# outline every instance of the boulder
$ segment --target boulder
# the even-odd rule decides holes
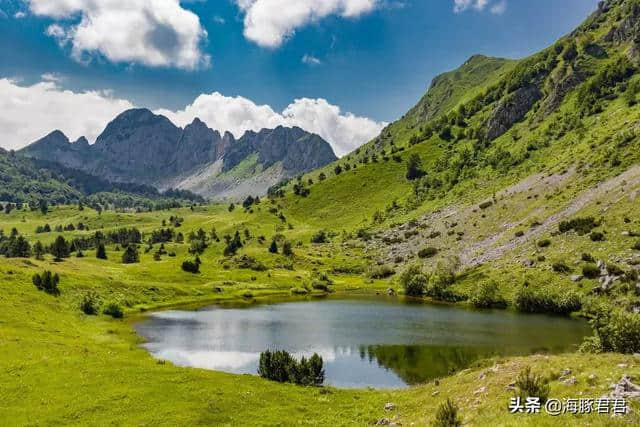
[[[384,405],[384,410],[387,411],[391,411],[396,409],[396,404],[391,402],[389,402]]]

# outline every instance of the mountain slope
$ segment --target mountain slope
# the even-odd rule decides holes
[[[130,182],[154,186],[161,189],[175,188],[198,191],[202,195],[208,197],[244,197],[257,191],[264,191],[281,180],[322,166],[337,159],[329,144],[320,137],[306,132],[301,129],[279,127],[275,129],[247,133],[237,140],[228,132],[223,135],[207,127],[205,123],[197,119],[183,129],[175,126],[164,116],[156,115],[145,109],[132,109],[124,112],[109,123],[94,145],[89,145],[84,137],[72,144],[60,131],[55,131],[20,151],[20,155],[57,162],[66,167],[77,169],[112,182]],[[231,172],[253,153],[257,155],[255,174],[281,163],[276,173],[258,177],[253,177],[251,173],[240,180],[217,180],[217,174]],[[254,178],[265,181],[256,190],[252,190],[246,181]],[[220,169],[214,166],[221,162]]]

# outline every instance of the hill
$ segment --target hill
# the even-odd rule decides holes
[[[264,129],[257,133],[248,131],[238,141],[228,132],[223,135],[207,127],[205,123],[197,119],[183,129],[176,126],[163,116],[154,114],[146,109],[132,109],[124,112],[109,123],[92,146],[84,137],[73,143],[60,131],[55,131],[19,151],[19,155],[56,162],[68,168],[76,169],[112,182],[126,182],[153,186],[162,190],[173,188],[193,191],[207,198],[243,198],[249,195],[264,195],[268,187],[284,179],[322,166],[336,160],[330,145],[320,137],[297,128]]]

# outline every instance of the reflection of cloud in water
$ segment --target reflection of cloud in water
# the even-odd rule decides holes
[[[259,359],[259,353],[228,352],[218,351],[186,351],[178,349],[162,349],[152,352],[156,358],[170,360],[180,366],[195,367],[214,370],[221,370],[239,373],[255,373],[255,369],[249,370],[248,367],[257,366]]]

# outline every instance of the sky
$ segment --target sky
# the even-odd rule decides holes
[[[522,58],[547,46],[577,26],[596,8],[596,0],[175,0],[0,0],[0,147],[18,149],[59,128],[72,140],[85,135],[92,143],[110,120],[123,110],[134,107],[145,107],[169,117],[176,125],[185,126],[197,116],[217,131],[231,131],[238,138],[247,130],[294,125],[323,136],[340,156],[375,137],[386,124],[399,118],[417,102],[436,75],[457,67],[474,54],[514,58]]]

